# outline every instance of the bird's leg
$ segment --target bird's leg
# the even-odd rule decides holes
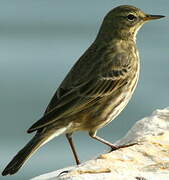
[[[90,137],[92,137],[92,138],[97,140],[103,143],[104,144],[109,145],[107,146],[111,147],[111,151],[117,150],[118,149],[127,147],[132,146],[138,143],[127,144],[129,145],[123,145],[117,146],[101,138],[97,136],[96,135],[97,131],[92,132],[94,131],[90,132],[89,133]]]
[[[66,137],[71,147],[71,149],[73,153],[76,163],[78,166],[80,163],[80,161],[78,157],[77,153],[75,149],[75,146],[73,142],[72,136],[71,135],[73,134],[68,134],[67,132]]]
[[[77,165],[81,164],[80,163],[80,161],[78,157],[77,153],[75,149],[75,145],[74,145],[72,137],[72,133],[68,133],[67,132],[66,137],[70,145],[72,151]],[[66,173],[69,173],[70,170],[64,170],[66,171],[62,171],[58,176],[58,177]]]
[[[115,150],[119,148],[118,147],[107,141],[97,136],[96,135],[97,132],[96,131],[94,132],[89,132],[90,137],[92,137],[92,138],[97,140],[107,145],[113,149],[111,150]]]

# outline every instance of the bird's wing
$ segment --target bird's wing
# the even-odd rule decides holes
[[[74,65],[73,67],[62,82],[61,84],[55,93],[46,109],[45,114],[47,113],[57,106],[58,102],[59,98],[60,99],[65,95],[69,93],[76,87],[85,83],[89,78],[89,77],[94,76],[91,74],[98,74],[99,68],[99,61],[96,60],[99,59],[103,56],[105,50],[105,46],[98,45],[100,46],[98,48],[97,43],[93,43],[88,49]]]
[[[122,86],[127,83],[127,77],[130,71],[130,64],[128,60],[129,57],[125,54],[124,53],[120,53],[113,57],[113,59],[106,63],[100,64],[99,71],[99,73],[92,76],[92,74],[85,80],[87,81],[80,84],[79,84],[60,97],[57,101],[55,105],[55,107],[50,110],[38,121],[29,128],[28,132],[32,132],[48,125],[61,119],[77,113],[92,106],[93,106],[97,99],[107,96],[116,91]],[[97,67],[92,67],[95,68]]]

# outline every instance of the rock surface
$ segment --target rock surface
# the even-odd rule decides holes
[[[90,160],[78,166],[70,167],[39,176],[32,179],[33,180],[169,180],[169,108],[166,108],[162,110],[156,110],[152,115],[141,120],[136,123],[127,134],[127,135],[116,143],[118,145],[138,142],[138,144],[125,148],[120,149],[109,153],[100,155],[97,159]],[[68,171],[69,173],[59,174],[64,171]]]

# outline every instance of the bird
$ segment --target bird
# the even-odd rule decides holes
[[[139,52],[136,43],[136,36],[139,29],[148,21],[162,18],[165,16],[147,14],[138,8],[130,5],[121,5],[109,11],[107,15],[104,18],[95,40],[74,65],[56,91],[45,111],[42,117],[29,128],[27,132],[30,133],[35,132],[34,136],[16,155],[6,167],[2,173],[3,176],[15,174],[30,157],[42,146],[55,137],[64,134],[69,142],[72,151],[77,165],[81,163],[77,153],[72,137],[73,133],[80,131],[84,131],[88,132],[89,136],[94,139],[99,141],[104,144],[108,145],[113,150],[129,146],[125,145],[117,146],[96,135],[97,131],[105,126],[115,119],[125,107],[131,98],[138,82],[140,69],[140,63]]]

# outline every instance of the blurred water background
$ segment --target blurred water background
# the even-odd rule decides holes
[[[150,115],[152,111],[158,108],[163,108],[169,105],[169,23],[168,19],[169,15],[169,1],[165,0],[158,1],[150,0],[135,1],[133,0],[106,0],[102,1],[94,0],[35,0],[0,0],[0,100],[0,172],[20,148],[24,146],[32,136],[25,133],[26,131],[43,113],[57,87],[71,67],[94,40],[104,16],[113,7],[123,4],[130,4],[135,5],[148,13],[166,15],[166,18],[148,23],[140,30],[137,40],[142,63],[140,81],[134,96],[127,107],[123,112],[116,120],[106,127],[99,131],[98,135],[112,142],[122,137],[134,123],[142,117]],[[50,142],[37,152],[16,175],[5,177],[0,176],[1,180],[26,180],[38,175],[45,173],[74,164],[74,160],[64,135]],[[76,134],[74,138],[81,160],[84,161],[96,156],[108,150],[106,146],[89,138],[86,133],[81,132]]]

